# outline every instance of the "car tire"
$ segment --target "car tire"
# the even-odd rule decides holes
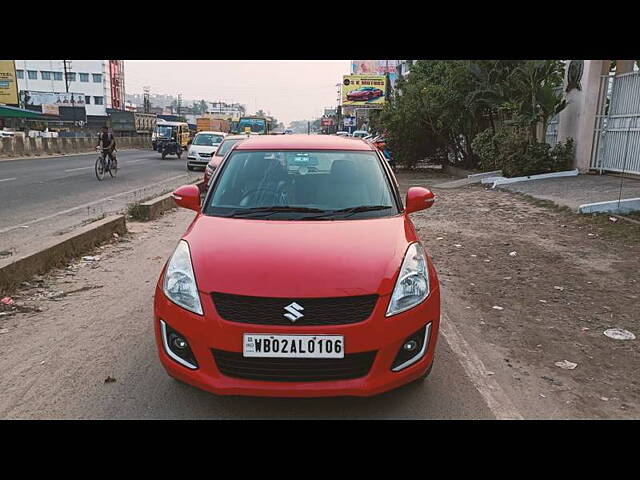
[[[187,165],[187,169],[190,171],[194,171],[194,167],[190,165]]]

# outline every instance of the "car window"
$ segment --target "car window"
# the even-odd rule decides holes
[[[212,146],[215,144],[220,144],[224,140],[224,136],[220,135],[210,134],[197,134],[193,142],[193,145]]]
[[[351,219],[387,216],[399,213],[386,175],[380,163],[379,157],[373,152],[335,151],[243,151],[232,151],[224,165],[208,198],[204,214],[220,216],[242,216],[246,213],[252,213],[247,218],[287,219],[291,220],[316,219],[329,220],[342,218]],[[270,211],[268,207],[277,207],[276,211]],[[263,212],[252,212],[262,208]]]
[[[216,153],[216,156],[224,156],[231,148],[234,144],[241,140],[242,139],[225,139],[218,149]]]

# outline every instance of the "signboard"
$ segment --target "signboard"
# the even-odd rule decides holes
[[[324,111],[324,116],[331,117],[336,116],[336,112],[337,113],[335,108],[325,108]]]
[[[0,104],[13,105],[18,105],[18,91],[15,66],[14,60],[0,60]]]
[[[351,127],[351,126],[355,127],[356,125],[356,117],[344,117],[344,126],[347,127]]]
[[[353,106],[359,108],[382,108],[386,101],[386,77],[378,75],[344,75],[342,89],[342,105],[347,106]]]
[[[334,125],[334,121],[333,118],[332,118],[324,117],[326,118],[321,118],[321,126],[330,126]]]
[[[351,73],[355,75],[381,75],[383,76],[388,73],[391,86],[394,87],[397,79],[397,70],[401,60],[351,60]]]
[[[42,104],[42,113],[46,115],[50,115],[59,116],[59,105],[46,104]]]
[[[85,106],[85,96],[83,93],[71,92],[63,92],[59,93],[53,92],[44,92],[21,90],[20,93],[20,99],[21,103],[25,108],[29,106],[49,105],[72,106],[72,101],[77,106]]]

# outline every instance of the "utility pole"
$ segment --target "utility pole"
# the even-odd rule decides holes
[[[65,79],[65,85],[67,96],[69,93],[69,88],[68,73],[67,62],[72,63],[67,60],[63,60],[64,71]],[[73,95],[71,95],[72,111],[73,118],[73,122],[74,128],[76,125],[76,117],[75,104],[75,100]],[[71,68],[71,63],[69,66],[69,71]],[[74,134],[75,136],[75,131]]]
[[[150,91],[150,87],[148,86],[144,86],[143,89],[143,112],[147,114],[150,113],[150,101],[149,97]]]
[[[179,93],[177,97],[177,115],[180,116],[181,111],[181,107],[182,95]]]

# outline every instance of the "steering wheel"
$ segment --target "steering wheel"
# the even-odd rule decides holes
[[[249,190],[243,194],[240,200],[239,204],[246,207],[246,203],[252,196],[257,197],[259,193],[269,193],[273,195],[276,199],[280,192],[279,189],[275,189],[270,187],[258,187]]]

